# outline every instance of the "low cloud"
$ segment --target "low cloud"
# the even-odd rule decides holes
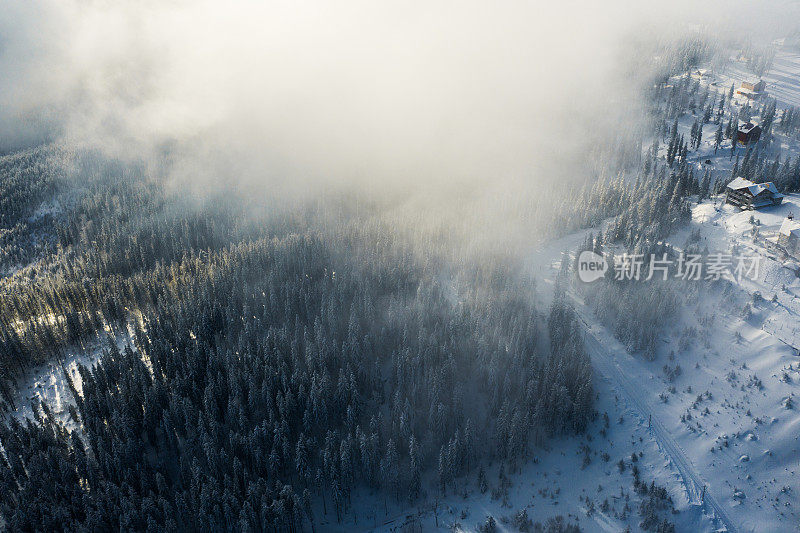
[[[626,70],[631,64],[646,70],[647,61],[631,61],[639,51],[628,48],[635,39],[657,40],[691,32],[723,34],[742,26],[760,37],[783,6],[712,2],[699,8],[689,3],[567,2],[561,4],[513,1],[494,5],[483,2],[371,2],[360,0],[293,2],[118,2],[6,0],[1,18],[0,145],[6,150],[48,138],[100,149],[121,158],[154,158],[171,153],[174,178],[202,183],[271,184],[294,189],[351,182],[365,188],[411,188],[526,179],[545,181],[581,173],[586,152],[611,128],[636,128],[643,72]]]

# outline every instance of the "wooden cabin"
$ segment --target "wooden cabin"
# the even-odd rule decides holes
[[[751,122],[747,122],[739,125],[737,132],[737,142],[744,145],[756,142],[759,140],[761,132],[760,126]]]
[[[757,81],[759,82],[746,81],[742,81],[741,88],[748,90],[752,92],[759,93],[764,91],[766,87],[766,83],[762,80]]]
[[[781,204],[784,198],[772,182],[766,182],[758,184],[741,177],[736,177],[726,188],[726,202],[736,206],[743,210],[760,208],[777,205]]]
[[[741,87],[737,90],[737,94],[744,96],[748,98],[755,99],[760,97],[765,94],[766,84],[762,79],[758,81],[744,81],[741,83]]]

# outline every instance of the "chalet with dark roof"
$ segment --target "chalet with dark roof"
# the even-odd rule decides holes
[[[739,125],[737,132],[737,142],[744,145],[757,142],[761,134],[761,127],[751,122],[746,122]]]

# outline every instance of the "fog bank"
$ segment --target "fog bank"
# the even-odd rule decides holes
[[[615,1],[548,3],[512,1],[497,5],[479,2],[369,2],[361,0],[293,2],[121,2],[8,0],[0,17],[0,145],[6,150],[44,139],[101,149],[116,157],[158,159],[169,153],[172,178],[194,184],[263,185],[300,190],[349,184],[368,190],[458,187],[469,183],[574,179],[587,169],[584,160],[590,147],[638,124],[641,89],[649,59],[631,45],[686,35],[748,35],[763,40],[782,30],[797,11],[795,4],[738,2],[672,3]]]

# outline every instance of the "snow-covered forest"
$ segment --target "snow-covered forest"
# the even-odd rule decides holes
[[[512,462],[526,460],[538,438],[584,430],[592,411],[591,370],[568,307],[536,312],[529,282],[501,259],[463,265],[458,273],[463,288],[440,282],[438,262],[422,263],[397,236],[377,223],[364,228],[344,218],[331,233],[312,219],[265,221],[237,229],[237,212],[176,213],[156,186],[114,180],[90,184],[67,216],[52,216],[53,239],[46,260],[9,277],[4,287],[3,376],[19,377],[27,366],[62,357],[61,352],[99,334],[130,337],[121,352],[114,343],[93,368],[81,367],[67,379],[68,419],[79,427],[84,442],[76,450],[76,434],[62,431],[58,417],[44,404],[33,410],[40,424],[26,427],[14,419],[4,432],[3,491],[16,496],[2,503],[12,528],[145,529],[149,523],[213,530],[232,526],[301,529],[313,520],[309,498],[321,497],[337,515],[350,511],[353,487],[368,486],[395,499],[418,500],[424,471],[439,468],[443,488],[490,457]],[[6,408],[17,408],[12,382],[6,382]],[[57,493],[41,493],[41,481],[65,488]],[[33,161],[49,154],[34,152],[26,155]],[[100,488],[85,493],[85,484]]]
[[[38,7],[14,0],[0,19],[0,67],[15,75],[0,82],[0,531],[658,531],[791,531],[800,525],[795,393],[800,379],[800,257],[790,249],[794,216],[800,216],[800,36],[795,5],[650,6],[584,6],[577,15],[513,2],[490,12],[478,6],[359,5],[355,2],[240,7],[239,16],[210,1],[113,6],[75,0]],[[747,211],[727,202],[733,179],[772,183],[782,202]],[[757,257],[762,269],[748,275],[686,276],[687,254],[707,264],[721,257]],[[589,252],[606,266],[595,281],[581,280],[582,255]],[[641,257],[642,279],[622,273],[630,256]]]

